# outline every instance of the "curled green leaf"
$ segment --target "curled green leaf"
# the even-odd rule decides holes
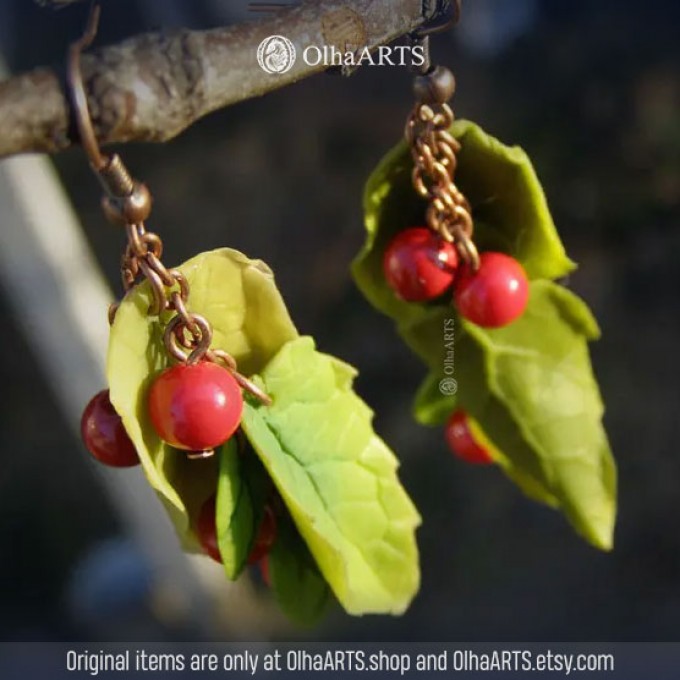
[[[380,613],[400,614],[405,610],[419,587],[419,569],[415,530],[421,519],[396,475],[397,462],[393,454],[371,428],[372,412],[351,390],[355,369],[332,357],[316,352],[312,338],[303,337],[288,343],[255,379],[273,399],[272,407],[246,403],[242,427],[262,460],[325,579],[344,608],[351,614]]]
[[[458,386],[456,378],[444,376],[441,370],[431,370],[419,387],[413,403],[413,415],[420,424],[428,426],[440,425],[444,423],[454,411],[458,402],[457,394]]]
[[[458,186],[471,203],[475,229],[475,240],[480,250],[497,250],[511,255],[521,262],[530,278],[560,278],[576,267],[566,254],[549,211],[544,193],[529,158],[521,148],[506,146],[469,121],[459,120],[452,125],[451,132],[461,145],[455,179]],[[411,182],[412,161],[407,143],[402,142],[385,156],[368,180],[364,195],[366,242],[353,264],[353,274],[359,288],[374,306],[400,323],[408,323],[421,306],[399,300],[385,281],[382,268],[383,255],[389,242],[398,231],[424,223],[426,204],[416,195]]]
[[[157,317],[148,317],[151,293],[147,283],[132,288],[121,303],[111,330],[107,362],[107,373],[111,400],[138,452],[144,472],[166,507],[185,548],[199,550],[191,525],[202,504],[215,490],[217,483],[217,460],[189,461],[185,455],[162,442],[151,425],[146,407],[146,393],[153,378],[171,363],[162,342],[163,328]],[[246,374],[260,371],[285,343],[298,335],[275,284],[271,270],[261,261],[249,259],[235,250],[221,249],[198,255],[179,267],[191,286],[190,311],[207,317],[213,328],[213,346],[227,351],[237,360],[240,370]]]

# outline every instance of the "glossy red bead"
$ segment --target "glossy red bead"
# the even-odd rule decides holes
[[[131,467],[140,463],[139,458],[134,446],[126,432],[121,419],[111,403],[109,396],[109,390],[103,390],[92,398],[84,410],[81,420],[81,435],[86,447],[93,457],[104,464],[114,467]]]
[[[427,227],[413,227],[400,232],[390,243],[384,254],[383,265],[385,278],[390,286],[400,298],[406,301],[420,302],[434,299],[445,293],[453,284],[458,264],[458,254],[454,245],[444,240]]]
[[[218,547],[216,523],[216,499],[213,494],[203,505],[199,513],[196,525],[196,530],[199,541],[205,553],[218,563],[222,563],[222,558]]]
[[[480,465],[487,465],[493,463],[493,460],[487,449],[480,445],[474,438],[469,426],[468,414],[461,409],[454,412],[448,421],[445,430],[445,436],[448,446],[455,455],[469,463]]]
[[[466,319],[482,327],[495,328],[505,326],[521,316],[527,306],[529,295],[529,283],[523,268],[517,260],[505,254],[496,252],[485,252],[480,255],[479,269],[475,272],[467,265],[462,267],[454,290],[454,302],[460,314]]]
[[[184,450],[195,451],[210,450],[224,443],[239,426],[243,408],[243,400],[241,388],[229,371],[214,363],[205,361],[190,365],[179,364],[165,370],[152,383],[148,396],[148,404],[151,421],[158,435],[170,445]]]
[[[258,534],[248,557],[248,563],[252,565],[259,562],[268,555],[274,543],[276,536],[276,517],[270,506],[266,505],[264,510],[264,514],[259,529]]]

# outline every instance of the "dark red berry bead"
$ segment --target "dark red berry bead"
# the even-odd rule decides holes
[[[248,563],[252,565],[259,562],[268,555],[275,540],[277,524],[275,515],[270,506],[265,506],[263,518],[259,528],[258,534],[248,558]]]
[[[259,561],[258,565],[260,572],[261,577],[266,586],[271,587],[271,579],[268,554],[266,555]]]
[[[197,535],[200,543],[205,553],[218,563],[222,563],[222,558],[218,547],[216,523],[216,499],[213,494],[203,505],[199,513],[196,528]]]
[[[134,446],[126,432],[121,419],[111,403],[108,390],[103,390],[93,397],[84,410],[81,420],[81,435],[87,449],[100,462],[113,467],[131,467],[140,463],[139,458]]]
[[[469,421],[469,417],[465,411],[461,409],[454,412],[448,421],[445,430],[445,436],[448,446],[455,455],[469,463],[480,465],[487,465],[493,463],[493,460],[487,449],[480,445],[474,438],[470,429]]]
[[[205,451],[219,446],[229,439],[240,424],[243,407],[243,399],[240,386],[230,372],[215,363],[205,361],[194,364],[179,364],[165,370],[152,383],[148,397],[148,404],[151,421],[158,435],[171,446],[188,451]]]
[[[510,256],[496,252],[486,252],[481,254],[479,267],[476,272],[468,265],[462,267],[454,290],[454,302],[460,314],[466,319],[482,327],[495,328],[505,326],[521,316],[527,306],[529,295],[529,284],[524,270],[519,262]]]
[[[400,232],[391,242],[385,252],[383,262],[384,275],[389,285],[401,299],[406,301],[419,302],[431,300],[444,294],[453,284],[458,264],[458,254],[454,245],[443,239],[427,227],[413,227]]]

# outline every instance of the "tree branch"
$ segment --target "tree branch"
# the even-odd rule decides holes
[[[139,35],[119,44],[84,54],[82,58],[82,70],[95,132],[102,143],[137,141],[163,142],[175,136],[198,119],[215,110],[287,85],[325,69],[323,65],[310,67],[299,56],[307,45],[334,46],[344,52],[346,44],[366,46],[373,49],[413,30],[430,17],[423,15],[433,3],[421,0],[324,0],[283,10],[267,20],[201,32],[184,30],[170,34],[154,33]],[[74,141],[70,107],[62,79],[62,70],[39,68],[0,83],[0,158],[24,152],[57,152],[68,148]],[[298,58],[292,69],[284,74],[267,74],[259,67],[256,59],[257,47],[264,38],[278,34],[288,37],[296,47]]]

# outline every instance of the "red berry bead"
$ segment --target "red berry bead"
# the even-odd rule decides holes
[[[527,306],[529,294],[529,284],[524,270],[518,261],[507,255],[497,252],[485,252],[480,255],[480,263],[477,272],[468,266],[463,267],[455,287],[454,300],[460,314],[466,319],[482,327],[493,328],[505,326],[521,316]]]
[[[427,301],[441,296],[453,283],[458,263],[458,254],[454,245],[443,239],[427,227],[414,227],[402,231],[392,240],[384,254],[383,266],[385,278],[390,286],[400,298],[406,301]]]
[[[264,515],[255,541],[252,549],[248,557],[248,563],[252,565],[261,561],[270,551],[276,537],[276,518],[274,513],[268,504],[264,510]]]
[[[493,463],[493,460],[487,449],[480,445],[473,437],[469,424],[469,418],[467,414],[464,410],[457,410],[452,414],[447,423],[445,431],[445,437],[448,445],[452,452],[463,460],[469,463],[481,465],[487,465]]]
[[[205,553],[218,563],[222,563],[222,558],[218,547],[216,523],[216,497],[213,495],[204,503],[200,510],[196,526],[196,530],[199,541]]]
[[[130,467],[139,464],[139,458],[134,446],[126,432],[120,417],[111,404],[109,396],[109,390],[103,390],[94,396],[85,408],[81,420],[81,435],[86,447],[93,457],[104,464],[114,467]]]
[[[215,363],[205,361],[194,364],[179,364],[165,370],[154,381],[149,391],[148,403],[151,421],[158,435],[171,446],[188,451],[207,451],[224,443],[239,426],[243,408],[243,399],[240,386],[230,372]]]

